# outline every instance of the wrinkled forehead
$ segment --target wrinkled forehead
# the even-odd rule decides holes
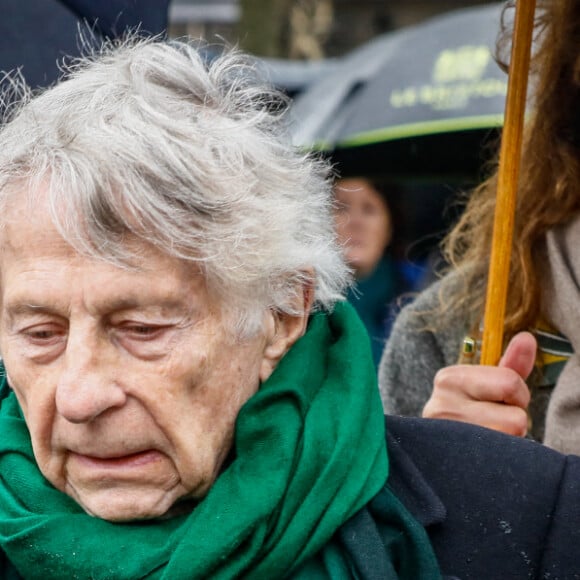
[[[138,267],[142,248],[152,244],[135,233],[139,228],[130,228],[131,217],[130,212],[124,210],[121,195],[117,207],[112,208],[103,203],[99,203],[99,195],[94,195],[88,203],[83,203],[75,189],[74,178],[70,183],[54,177],[51,173],[47,172],[35,178],[18,178],[8,182],[0,190],[0,230],[3,243],[13,247],[22,242],[23,237],[16,234],[24,228],[41,244],[44,238],[53,239],[58,236],[79,254],[103,260],[116,265],[133,268]]]
[[[14,236],[14,232],[24,227],[42,229],[54,226],[50,217],[50,204],[46,193],[44,180],[36,184],[29,179],[20,178],[4,183],[0,189],[0,229],[4,242],[8,243]]]
[[[49,183],[46,179],[35,182],[21,179],[8,184],[2,191],[2,207],[0,213],[0,256],[31,254],[43,255],[47,250],[59,248],[73,256],[90,258],[115,265],[121,268],[138,271],[147,269],[147,256],[154,256],[157,261],[180,261],[166,254],[147,241],[130,234],[125,235],[120,243],[124,250],[125,260],[116,259],[120,254],[117,247],[116,254],[108,253],[104,247],[96,251],[89,247],[86,240],[74,239],[83,230],[77,225],[87,218],[77,211],[72,210],[67,218],[57,224],[54,218],[55,212],[59,211],[58,201],[66,199],[64,195],[54,197],[49,195]],[[196,262],[188,262],[187,266],[192,269],[192,274],[198,276],[203,273]],[[67,222],[77,221],[67,229]]]
[[[35,180],[20,178],[4,184],[0,191],[0,237],[2,249],[19,249],[22,244],[43,243],[46,239],[54,237],[58,231],[53,219],[52,203],[48,195],[48,184],[46,179]]]

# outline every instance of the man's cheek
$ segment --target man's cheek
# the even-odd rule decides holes
[[[21,408],[24,414],[26,415],[28,410],[28,402],[30,395],[30,387],[25,388],[25,384],[29,386],[34,384],[32,376],[28,376],[31,373],[22,373],[26,376],[20,376],[21,372],[16,374],[5,371],[8,385],[14,392]]]

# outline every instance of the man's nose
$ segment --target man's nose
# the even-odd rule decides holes
[[[73,423],[84,423],[92,421],[110,409],[123,406],[126,400],[125,392],[115,379],[117,375],[116,366],[109,351],[115,347],[111,345],[103,344],[105,340],[89,340],[69,335],[66,351],[64,355],[64,367],[60,375],[56,389],[56,407],[59,414],[67,420]]]

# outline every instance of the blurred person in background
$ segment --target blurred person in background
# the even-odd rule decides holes
[[[348,290],[347,298],[354,307],[364,323],[370,338],[374,361],[377,368],[391,327],[395,302],[398,297],[417,288],[424,272],[422,268],[398,257],[394,248],[398,231],[402,226],[402,218],[395,197],[401,193],[399,187],[393,184],[374,181],[363,177],[346,177],[337,180],[334,187],[335,205],[335,222],[340,242],[344,249],[346,262],[353,269],[356,284]]]
[[[386,339],[389,307],[398,292],[397,274],[392,258],[387,251],[393,238],[393,221],[390,208],[385,197],[370,180],[363,178],[344,178],[337,181],[334,190],[336,203],[335,210],[335,221],[340,242],[344,248],[346,261],[353,270],[357,284],[349,290],[347,298],[355,308],[364,323],[370,338],[375,364],[378,365]]]

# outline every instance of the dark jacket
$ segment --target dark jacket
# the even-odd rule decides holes
[[[463,579],[497,580],[520,579],[567,580],[580,579],[580,457],[564,456],[533,441],[512,437],[471,425],[451,421],[393,417],[387,417],[390,470],[388,484],[411,513],[425,526],[433,545],[444,575]]]

